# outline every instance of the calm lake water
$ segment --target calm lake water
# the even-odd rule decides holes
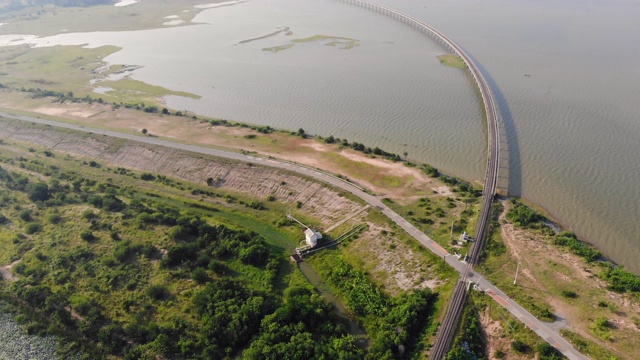
[[[66,34],[37,41],[42,44],[114,44],[124,49],[106,59],[112,63],[143,65],[132,77],[146,82],[201,95],[202,100],[168,97],[169,106],[223,118],[278,127],[340,137],[400,153],[407,151],[410,157],[469,180],[482,180],[484,174],[486,131],[481,107],[473,85],[464,71],[441,66],[435,56],[444,52],[436,43],[408,27],[382,15],[331,0],[254,0],[239,4],[206,10],[194,19],[200,25],[133,32]],[[554,217],[615,260],[640,273],[640,189],[640,101],[640,20],[640,1],[550,0],[477,1],[463,0],[375,0],[379,3],[431,23],[467,50],[490,75],[503,105],[505,134],[509,159],[508,182],[509,193],[520,195],[548,210]],[[357,39],[360,46],[344,50],[321,42],[291,42],[318,34]],[[244,42],[271,33],[288,26],[292,34],[281,33],[264,39]],[[285,45],[292,47],[273,53],[262,49]]]

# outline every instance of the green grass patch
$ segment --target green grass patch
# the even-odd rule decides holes
[[[440,60],[440,63],[446,66],[451,67],[463,69],[466,69],[467,67],[463,60],[459,56],[452,54],[443,54],[445,55],[440,55],[436,57]]]
[[[595,360],[605,360],[620,359],[609,351],[578,334],[574,332],[567,330],[561,330],[561,335],[573,344],[577,350]]]
[[[263,48],[263,51],[268,51],[276,53],[280,51],[286,50],[291,48],[298,44],[310,43],[315,42],[321,42],[325,45],[335,47],[346,50],[351,49],[360,45],[359,41],[355,39],[345,37],[341,37],[322,35],[315,35],[304,38],[292,39],[291,43],[267,48]]]
[[[201,96],[185,92],[169,90],[160,86],[151,85],[140,81],[127,78],[116,81],[104,81],[99,83],[100,86],[110,87],[116,90],[117,97],[125,99],[135,100],[138,99],[138,93],[147,94],[153,96],[163,96],[172,95],[186,97],[194,99],[199,99]],[[111,95],[109,91],[107,94]]]
[[[48,36],[60,33],[66,28],[68,33],[81,32],[104,31],[127,31],[160,28],[164,27],[163,23],[168,21],[165,16],[176,15],[188,25],[189,21],[203,9],[195,9],[193,5],[201,5],[202,1],[192,0],[176,0],[164,3],[142,1],[131,6],[117,7],[110,4],[86,7],[70,7],[46,5],[38,6],[31,6],[15,11],[1,11],[0,16],[0,22],[6,23],[3,27],[3,32],[9,34],[28,34],[42,36]]]
[[[264,48],[261,50],[275,53],[282,51],[292,48],[295,45],[293,44],[284,44],[286,45],[281,45],[272,47]]]

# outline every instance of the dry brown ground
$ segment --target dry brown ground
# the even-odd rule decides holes
[[[606,289],[606,283],[595,275],[600,271],[598,265],[586,263],[582,258],[552,244],[550,237],[517,227],[506,220],[505,215],[510,207],[510,203],[504,202],[505,208],[499,219],[501,226],[501,237],[508,249],[508,254],[503,256],[509,259],[500,271],[512,280],[514,275],[513,264],[520,260],[520,271],[518,277],[518,283],[522,291],[543,303],[549,304],[556,315],[566,319],[566,324],[555,324],[577,333],[625,359],[634,359],[637,353],[637,348],[640,344],[640,329],[633,323],[633,318],[640,318],[640,304],[630,296],[616,293]],[[597,317],[606,317],[613,325],[610,341],[604,340],[595,334],[589,328]],[[491,353],[499,348],[504,350],[498,336],[501,332],[485,314],[483,321],[484,327],[489,336]],[[573,290],[579,295],[576,299],[566,299],[559,294],[563,290]],[[597,306],[600,301],[608,302],[608,307]]]
[[[393,295],[412,289],[422,289],[427,288],[434,289],[442,283],[435,275],[431,268],[432,264],[421,254],[412,250],[410,246],[390,234],[390,229],[381,227],[369,222],[369,229],[348,245],[348,252],[363,263],[376,282],[384,285],[386,291]],[[383,234],[384,229],[387,233]]]
[[[524,354],[520,354],[512,350],[510,345],[513,340],[508,336],[504,336],[505,332],[502,320],[497,320],[492,318],[489,312],[489,308],[484,308],[486,309],[478,314],[481,325],[484,331],[487,342],[487,348],[490,359],[496,359],[496,351],[501,350],[506,354],[505,358],[511,360],[517,360],[526,359],[529,357]]]
[[[14,266],[22,260],[16,260],[10,264],[2,267],[0,267],[0,274],[2,278],[8,281],[14,281],[18,279],[13,275],[13,274],[11,270],[13,266]]]
[[[340,149],[335,145],[328,145],[313,139],[304,139],[280,132],[276,132],[268,135],[260,134],[248,128],[216,126],[212,126],[208,123],[187,118],[146,113],[141,111],[123,108],[113,110],[111,105],[95,103],[91,105],[83,103],[52,103],[50,99],[28,99],[24,93],[3,93],[4,100],[0,98],[0,108],[12,109],[40,114],[65,121],[127,132],[139,133],[143,129],[156,136],[185,141],[199,145],[251,151],[255,151],[264,156],[271,156],[319,168],[329,172],[342,174],[360,185],[386,197],[400,200],[422,194],[433,189],[448,189],[443,183],[427,176],[419,169],[407,167],[400,162],[396,163],[348,149]],[[243,137],[252,133],[258,138],[250,140]]]

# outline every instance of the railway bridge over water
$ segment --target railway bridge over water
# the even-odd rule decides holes
[[[500,150],[500,115],[496,101],[488,83],[477,66],[469,55],[458,45],[441,32],[429,25],[419,20],[391,9],[359,0],[338,0],[345,3],[361,7],[368,10],[374,11],[402,22],[411,27],[429,36],[438,42],[448,51],[460,57],[468,69],[474,80],[483,102],[488,130],[488,140],[487,161],[484,185],[482,206],[476,230],[474,242],[467,256],[467,263],[464,269],[459,269],[460,277],[453,294],[430,356],[431,359],[440,360],[444,358],[450,347],[467,297],[468,285],[468,279],[474,276],[473,267],[477,262],[483,245],[485,236],[490,220],[492,204],[495,196],[498,178]],[[522,311],[510,309],[508,302],[499,296],[494,295],[500,290],[496,288],[486,292],[508,309],[551,344],[571,359],[584,359],[583,355],[577,352],[565,341],[559,337],[555,338],[548,336],[547,330],[543,329],[538,325],[532,324],[538,320],[529,315],[522,317]],[[479,279],[478,283],[487,282]]]

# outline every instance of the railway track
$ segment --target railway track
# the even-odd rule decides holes
[[[470,56],[459,46],[445,35],[431,26],[419,20],[391,9],[359,0],[339,0],[347,3],[362,7],[369,10],[375,11],[400,21],[430,36],[436,40],[448,50],[461,58],[470,72],[476,84],[482,98],[488,127],[488,142],[487,163],[484,184],[483,201],[475,236],[475,240],[467,256],[467,265],[456,286],[451,300],[431,354],[431,359],[440,360],[445,356],[451,345],[467,296],[467,280],[481,253],[486,231],[490,222],[492,203],[495,196],[499,165],[499,128],[498,124],[499,116],[496,102],[489,86],[481,72]]]

